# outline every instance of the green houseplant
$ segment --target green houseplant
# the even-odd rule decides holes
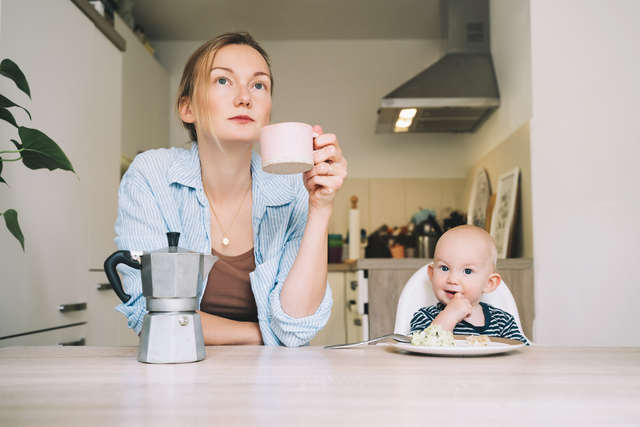
[[[32,170],[41,169],[47,169],[51,170],[60,169],[75,172],[71,163],[63,151],[54,141],[41,131],[19,125],[9,108],[18,108],[24,110],[31,121],[31,114],[24,108],[0,94],[0,119],[17,128],[18,140],[10,139],[16,149],[0,151],[0,184],[9,185],[2,176],[3,167],[5,162],[11,162],[22,161],[23,165]],[[20,90],[31,99],[30,89],[26,78],[18,66],[12,60],[4,59],[0,64],[0,75],[12,80]],[[19,225],[17,212],[12,208],[0,213],[4,219],[7,228],[20,243],[24,252],[24,237]]]

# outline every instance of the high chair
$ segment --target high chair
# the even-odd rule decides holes
[[[400,296],[397,308],[396,319],[394,333],[398,334],[407,335],[410,330],[410,323],[413,315],[421,308],[428,306],[437,304],[438,302],[432,290],[432,285],[427,272],[428,266],[427,264],[416,272],[409,280],[406,284]],[[515,319],[521,334],[525,336],[523,332],[516,303],[509,289],[503,280],[494,292],[482,295],[481,301],[503,310],[511,314]]]

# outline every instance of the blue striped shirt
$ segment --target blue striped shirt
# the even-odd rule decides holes
[[[512,339],[521,341],[529,345],[529,342],[520,331],[514,317],[510,314],[500,309],[485,303],[480,302],[484,314],[485,324],[481,326],[475,326],[464,320],[458,323],[453,330],[453,335],[486,335],[492,337],[498,337]],[[431,306],[422,308],[415,313],[411,321],[411,325],[410,334],[417,331],[422,331],[430,325],[437,315],[445,309],[445,305],[440,302],[435,306]]]
[[[252,185],[252,221],[256,270],[250,274],[251,286],[257,304],[259,325],[265,345],[285,345],[291,347],[307,344],[328,321],[332,304],[331,290],[328,283],[324,297],[315,314],[302,318],[294,318],[286,314],[281,307],[280,295],[284,281],[298,253],[308,214],[308,192],[304,186],[300,175],[273,175],[262,172],[260,156],[254,152],[251,161]],[[211,253],[210,216],[209,204],[203,190],[198,146],[194,143],[191,150],[176,148],[153,150],[138,154],[120,183],[118,213],[115,242],[120,250],[151,251],[167,246],[166,231],[181,232],[179,246],[196,252]],[[121,264],[117,269],[123,274],[125,291],[132,296],[127,303],[118,305],[116,309],[127,316],[129,327],[140,333],[147,305],[142,294],[140,271]]]

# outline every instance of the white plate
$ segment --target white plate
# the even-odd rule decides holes
[[[454,356],[476,356],[498,354],[512,351],[526,345],[517,341],[518,344],[509,344],[497,342],[491,342],[485,346],[474,346],[467,344],[466,340],[456,340],[456,346],[446,347],[439,347],[417,346],[407,343],[390,343],[390,345],[398,349],[416,353],[435,355]]]

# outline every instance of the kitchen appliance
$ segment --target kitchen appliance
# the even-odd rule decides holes
[[[178,247],[180,232],[167,232],[168,247],[149,252],[116,251],[104,263],[105,272],[114,290],[120,299],[125,303],[132,297],[125,293],[116,269],[117,264],[125,264],[136,269],[141,269],[143,295],[146,300],[146,307],[149,313],[144,316],[138,351],[138,361],[145,363],[181,363],[201,361],[205,358],[204,341],[200,316],[196,311],[199,299],[203,289],[203,283],[218,258],[212,255],[194,252]]]
[[[460,132],[475,132],[500,105],[500,100],[496,76],[490,52],[489,23],[489,0],[440,0],[441,22],[441,37],[444,43],[445,55],[425,70],[384,97],[381,101],[376,129],[376,133]]]

